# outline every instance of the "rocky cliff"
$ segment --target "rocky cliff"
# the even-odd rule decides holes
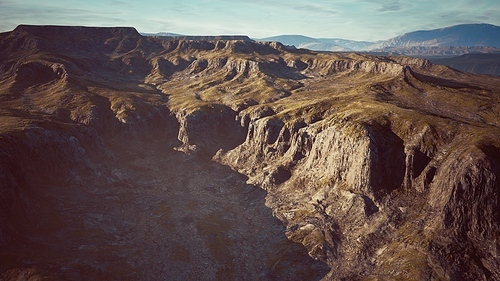
[[[421,59],[350,54],[329,54],[287,49],[278,43],[259,43],[247,40],[197,40],[143,37],[132,28],[105,28],[20,26],[0,38],[0,95],[1,102],[0,172],[0,242],[5,250],[0,255],[0,269],[4,279],[35,278],[78,279],[90,277],[101,279],[148,279],[357,280],[495,280],[500,278],[498,251],[500,166],[500,80],[495,77],[466,74]]]

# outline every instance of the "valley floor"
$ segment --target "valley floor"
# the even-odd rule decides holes
[[[165,144],[115,147],[113,155],[105,157],[107,161],[71,173],[65,182],[43,188],[44,194],[32,199],[37,200],[51,216],[44,230],[28,233],[21,244],[0,254],[1,263],[8,268],[6,277],[27,276],[32,274],[65,280],[91,279],[104,280],[306,280],[319,280],[330,270],[326,265],[309,257],[304,246],[286,239],[284,227],[265,205],[265,190],[246,184],[246,178],[227,167],[203,158],[174,151]],[[31,266],[36,267],[36,273],[25,269]]]

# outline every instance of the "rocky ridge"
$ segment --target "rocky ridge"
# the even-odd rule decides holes
[[[498,256],[500,163],[500,95],[498,78],[463,73],[416,58],[374,56],[358,54],[330,54],[288,49],[278,43],[260,43],[244,40],[217,40],[205,41],[142,37],[132,28],[96,28],[19,26],[13,32],[0,34],[0,53],[1,145],[2,161],[0,169],[2,192],[0,243],[11,246],[1,258],[4,276],[12,278],[35,271],[41,276],[52,276],[66,265],[60,279],[93,275],[105,279],[121,278],[144,279],[169,276],[159,268],[151,268],[152,276],[139,270],[147,264],[126,250],[102,252],[111,242],[91,231],[98,226],[106,233],[123,238],[119,230],[128,226],[109,222],[107,217],[64,216],[46,202],[60,202],[88,189],[88,195],[80,195],[90,202],[101,191],[113,200],[124,188],[115,188],[127,180],[131,189],[145,190],[139,176],[142,166],[154,170],[156,166],[177,171],[175,166],[160,164],[163,159],[175,159],[178,163],[198,163],[196,168],[186,164],[178,165],[206,175],[205,167],[224,173],[229,181],[217,180],[219,188],[197,190],[206,183],[193,181],[177,185],[208,198],[231,185],[243,185],[239,176],[248,176],[247,184],[265,189],[265,204],[284,225],[283,231],[289,240],[304,245],[311,259],[303,256],[296,261],[287,256],[271,256],[267,265],[258,263],[267,253],[247,251],[252,257],[247,267],[242,267],[235,252],[239,246],[225,246],[226,252],[209,252],[230,240],[237,244],[239,217],[218,221],[203,213],[200,220],[184,217],[184,222],[194,221],[197,231],[190,238],[221,237],[226,240],[209,239],[204,242],[208,252],[198,253],[186,246],[186,240],[172,250],[170,238],[163,238],[166,252],[177,253],[177,266],[186,268],[209,255],[215,262],[198,270],[206,279],[243,278],[238,272],[252,278],[301,280],[313,271],[316,279],[336,280],[494,280],[500,277]],[[116,271],[112,265],[102,268],[77,258],[58,257],[62,263],[43,264],[22,249],[27,246],[50,247],[50,235],[75,235],[80,231],[94,233],[96,241],[76,247],[99,258],[119,256],[125,271]],[[276,238],[280,230],[261,209],[238,210],[230,204],[227,211],[246,217],[257,212],[269,225]],[[176,178],[151,171],[151,180],[165,181],[151,186],[159,186]],[[280,252],[301,251],[295,246],[267,246]],[[237,171],[237,175],[207,163],[221,163]],[[64,197],[52,186],[70,186]],[[206,201],[195,201],[188,210],[198,212],[195,204],[209,206]],[[169,188],[154,193],[155,198],[178,189]],[[284,270],[290,264],[304,266],[291,273]],[[159,208],[167,201],[148,199]],[[226,232],[214,232],[214,226],[225,226]],[[268,269],[247,275],[260,265]],[[187,156],[171,156],[175,148]],[[159,223],[152,233],[161,233],[163,225]],[[236,189],[230,200],[240,200]],[[134,237],[143,237],[138,231],[130,233]],[[251,240],[264,248],[262,240]],[[86,268],[75,268],[78,263],[85,264]],[[330,266],[329,274],[321,264]],[[216,204],[227,204],[215,198]],[[172,217],[182,216],[174,211]]]

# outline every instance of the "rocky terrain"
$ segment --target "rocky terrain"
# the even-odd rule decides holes
[[[500,132],[500,78],[459,72],[423,59],[355,54],[338,54],[289,49],[280,44],[212,37],[207,40],[143,37],[134,28],[97,28],[38,26],[18,26],[14,31],[0,34],[0,224],[0,276],[6,280],[66,280],[85,279],[114,280],[500,280],[499,240]]]

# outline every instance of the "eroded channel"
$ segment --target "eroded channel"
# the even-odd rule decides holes
[[[39,203],[45,206],[43,219],[38,222],[43,225],[29,234],[2,256],[2,262],[13,277],[17,270],[35,270],[39,275],[64,280],[96,279],[101,280],[319,280],[330,270],[326,265],[309,257],[305,248],[286,239],[284,226],[272,215],[272,211],[265,206],[266,192],[258,187],[246,184],[246,178],[227,167],[202,157],[189,155],[172,150],[171,146],[159,142],[132,146],[118,145],[111,150],[112,154],[102,158],[108,160],[72,172],[64,182],[43,187]]]

